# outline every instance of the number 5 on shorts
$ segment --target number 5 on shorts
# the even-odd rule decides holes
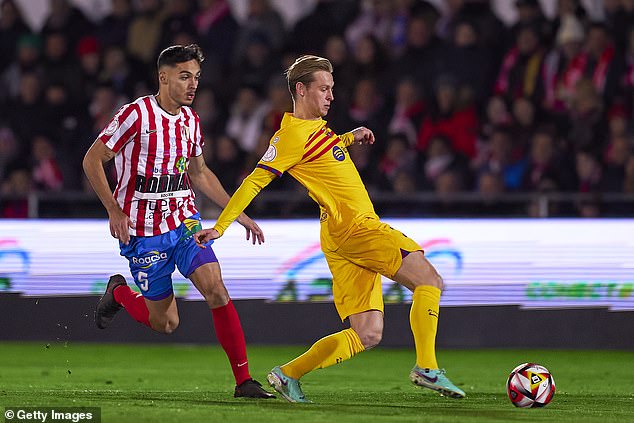
[[[140,289],[144,291],[147,291],[149,287],[148,274],[140,271],[137,277]]]

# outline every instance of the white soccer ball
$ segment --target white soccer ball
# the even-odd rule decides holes
[[[555,391],[555,383],[552,375],[546,367],[533,363],[523,363],[515,368],[510,374],[507,381],[507,394],[514,406],[523,408],[542,407],[548,404],[553,398]]]

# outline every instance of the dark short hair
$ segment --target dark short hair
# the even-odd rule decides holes
[[[157,68],[167,65],[168,66],[174,66],[179,63],[187,62],[191,60],[196,60],[200,65],[204,60],[204,56],[201,48],[196,44],[191,44],[186,46],[179,45],[175,45],[165,48],[159,55],[157,62]]]

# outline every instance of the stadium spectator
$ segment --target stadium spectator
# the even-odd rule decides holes
[[[613,42],[609,28],[604,23],[596,22],[590,25],[583,51],[575,59],[570,68],[570,78],[572,85],[583,78],[587,78],[591,80],[597,92],[602,96],[604,101],[609,105],[616,95],[619,84],[619,79],[621,78],[624,66],[623,59],[618,53]]]
[[[55,154],[55,149],[51,140],[47,136],[39,135],[32,139],[31,143],[32,161],[32,170],[31,170],[34,186],[37,190],[44,191],[59,191],[63,188],[64,178],[59,164]]]
[[[386,190],[394,191],[394,186],[398,175],[405,173],[413,175],[417,161],[417,157],[416,150],[412,147],[404,134],[398,133],[390,135],[386,140],[386,144],[385,151],[379,161],[378,170],[381,178],[384,182]]]
[[[14,0],[3,0],[0,4],[0,56],[2,59],[0,62],[0,74],[5,71],[8,66],[15,60],[16,56],[18,41],[22,36],[31,32],[25,22],[18,6]]]
[[[571,167],[556,141],[554,132],[546,128],[540,128],[534,134],[531,139],[528,154],[526,168],[523,175],[522,188],[526,191],[539,191],[542,184],[545,180],[551,181],[560,190],[569,190],[573,187],[574,181],[572,175]]]
[[[481,45],[475,23],[466,19],[455,23],[455,28],[445,53],[445,72],[456,77],[459,90],[465,92],[465,96],[479,106],[483,105],[490,94],[493,82],[493,54]]]
[[[156,56],[157,51],[160,47],[161,34],[166,13],[160,0],[139,0],[132,3],[136,6],[135,14],[129,26],[128,37],[126,47],[127,52],[130,56],[144,64],[149,68]]]
[[[544,40],[548,43],[550,42],[552,33],[551,22],[545,17],[539,0],[516,0],[515,5],[517,12],[518,19],[511,29],[512,33],[517,36],[525,26],[530,26],[534,28],[538,31],[538,37]]]
[[[484,120],[480,128],[481,134],[485,138],[490,137],[494,129],[501,127],[510,128],[513,123],[513,115],[510,113],[507,105],[503,98],[499,96],[490,96],[487,101]],[[482,149],[478,145],[478,150]]]
[[[634,194],[634,155],[630,155],[625,165],[625,176],[623,186],[623,192],[625,193]]]
[[[78,82],[81,77],[81,71],[75,55],[69,49],[70,40],[67,39],[65,34],[61,32],[48,32],[44,39],[43,64],[45,76],[43,82],[45,84],[53,81],[62,83],[66,88],[74,101],[80,101],[83,97],[83,93],[80,92],[81,86]]]
[[[388,128],[388,134],[394,134],[401,133],[405,135],[410,146],[415,146],[417,141],[417,131],[425,110],[425,106],[422,100],[419,85],[414,79],[407,77],[397,83],[393,109]]]
[[[19,96],[20,82],[24,73],[35,73],[39,78],[43,78],[43,70],[41,58],[41,38],[36,34],[24,34],[18,39],[17,46],[16,60],[9,64],[1,76],[0,83],[0,102],[7,102]]]
[[[512,156],[516,159],[522,156],[526,153],[529,141],[537,127],[537,122],[540,121],[540,116],[538,116],[538,108],[533,102],[524,97],[520,97],[513,100],[511,107],[512,111],[513,121],[510,127],[513,141],[513,147]]]
[[[268,110],[268,106],[262,98],[261,94],[258,89],[250,86],[243,86],[238,90],[235,101],[232,106],[227,120],[226,129],[226,133],[237,141],[241,149],[249,154],[255,150],[263,130],[264,120]]]
[[[606,149],[603,159],[604,166],[602,188],[608,192],[622,192],[625,179],[625,171],[626,165],[634,149],[627,136],[613,136],[609,144]]]
[[[76,84],[78,84],[80,96],[76,102],[80,104],[86,104],[92,96],[98,84],[99,74],[101,67],[101,47],[96,37],[90,36],[85,36],[79,42],[76,51],[78,57],[79,67],[79,80]]]
[[[71,4],[70,0],[49,0],[49,12],[45,19],[44,26],[41,32],[44,37],[50,33],[61,33],[65,39],[69,42],[68,49],[73,52],[77,43],[84,35],[92,35],[93,27],[91,23],[80,9]]]
[[[110,13],[103,18],[97,25],[96,34],[98,40],[103,47],[116,46],[114,45],[123,46],[127,44],[129,28],[133,17],[131,0],[111,0],[111,8]]]
[[[281,74],[282,71],[278,56],[273,50],[267,35],[264,33],[252,33],[245,46],[245,53],[241,61],[233,70],[229,79],[230,83],[225,83],[225,90],[230,89],[231,93],[241,87],[247,85],[254,87],[260,91],[264,91],[268,85],[269,80],[274,76]]]
[[[231,62],[236,35],[239,29],[239,25],[233,17],[227,0],[198,0],[198,9],[194,16],[195,27],[199,37],[203,50],[209,52],[210,60],[217,63],[222,67],[228,66]]]
[[[239,65],[244,59],[246,55],[248,46],[253,37],[261,34],[265,36],[269,44],[271,50],[275,55],[279,54],[285,44],[286,34],[283,21],[279,12],[272,7],[269,0],[248,0],[248,8],[246,20],[241,23],[236,38],[235,45],[233,49],[233,63]]]
[[[375,128],[376,136],[385,141],[387,134],[388,117],[386,111],[386,102],[384,94],[380,91],[376,80],[372,78],[361,78],[355,84],[350,103],[349,102],[347,113],[344,119],[338,121],[337,116],[333,116],[332,123],[334,127],[365,126]],[[385,146],[375,149],[377,154],[381,153]]]
[[[292,102],[288,94],[288,90],[286,82],[282,75],[270,79],[268,87],[266,103],[267,105],[267,112],[263,121],[263,133],[272,134],[279,130],[284,113],[288,112],[292,110]]]
[[[432,389],[452,398],[464,398],[465,393],[449,381],[443,370],[438,369],[435,351],[435,337],[442,280],[425,256],[417,243],[380,221],[358,174],[344,149],[354,143],[374,144],[374,133],[363,126],[338,137],[322,119],[328,112],[330,103],[334,100],[332,67],[328,60],[317,56],[302,56],[285,72],[293,100],[293,113],[285,114],[281,129],[271,139],[269,148],[253,172],[246,178],[212,228],[195,233],[195,238],[201,247],[210,240],[219,238],[264,187],[287,171],[308,190],[311,197],[320,205],[321,247],[332,273],[334,302],[342,320],[350,319],[350,328],[320,339],[305,353],[285,365],[275,367],[268,375],[268,382],[289,402],[307,403],[298,380],[311,371],[337,364],[379,343],[383,333],[383,301],[381,274],[413,291],[410,321],[416,347],[416,363],[409,376],[414,384]]]
[[[502,62],[494,88],[495,95],[503,96],[505,100],[510,102],[517,98],[522,97],[529,98],[538,105],[541,99],[543,88],[541,82],[541,70],[544,53],[544,49],[541,39],[542,32],[532,24],[525,24],[517,27],[515,44],[507,52]]]
[[[564,15],[556,35],[556,46],[545,56],[542,73],[544,89],[544,96],[543,107],[555,117],[562,119],[568,111],[569,105],[576,81],[573,80],[575,62],[582,50],[585,38],[584,29],[581,22],[573,15]]]
[[[197,41],[197,36],[194,24],[193,13],[192,0],[172,0],[164,3],[164,14],[161,29],[160,37],[158,43],[158,48],[162,49],[170,45],[188,45],[189,43]],[[187,40],[174,40],[178,36],[185,36],[185,34],[190,36]]]
[[[353,21],[358,12],[359,7],[359,3],[355,1],[345,1],[317,0],[315,7],[310,13],[296,22],[288,38],[289,45],[288,46],[291,51],[300,52],[315,52],[320,51],[323,47],[323,41],[333,35],[339,35],[344,34],[346,26]]]
[[[180,323],[171,280],[175,267],[199,290],[211,310],[217,337],[228,357],[236,382],[234,397],[274,398],[250,377],[244,337],[239,318],[222,280],[219,263],[209,243],[204,251],[197,248],[193,235],[201,226],[190,183],[219,205],[225,206],[230,198],[206,164],[202,155],[203,140],[197,115],[190,107],[195,96],[203,57],[198,45],[168,47],[160,53],[157,64],[159,90],[157,94],[142,97],[122,107],[100,134],[86,154],[83,163],[84,171],[108,213],[111,235],[119,240],[121,254],[129,260],[131,273],[142,295],[130,290],[123,275],[112,275],[95,311],[95,320],[98,328],[105,329],[122,307],[137,321],[158,332],[171,334]],[[260,243],[264,240],[262,230],[244,214],[240,214],[239,221],[246,229],[247,239]],[[108,186],[102,164],[114,158],[119,177],[114,194]]]
[[[356,78],[372,78],[377,80],[383,86],[388,63],[387,54],[384,47],[375,36],[368,34],[359,38],[356,43],[351,48],[353,59],[353,71]]]
[[[45,116],[45,107],[42,97],[42,87],[41,78],[34,72],[27,72],[22,74],[19,83],[19,96],[15,99],[7,103],[6,109],[2,114],[8,122],[18,139],[22,141],[20,144],[21,150],[20,156],[25,157],[29,151],[28,142],[36,135],[48,132],[50,123],[42,119],[35,119],[34,117],[41,116]]]
[[[19,156],[20,150],[18,146],[18,141],[10,127],[4,125],[0,125],[0,184],[5,180],[8,174],[12,169],[12,166],[16,160],[22,160]]]
[[[597,192],[601,191],[602,187],[602,168],[600,160],[595,155],[593,151],[588,151],[580,150],[575,154],[576,173],[578,181],[577,190],[582,193]]]
[[[568,19],[568,17],[572,17],[583,25],[587,24],[588,18],[587,12],[583,4],[582,0],[558,0],[557,3],[556,15],[552,22],[552,34],[555,34],[555,38],[558,38],[558,34],[561,30],[562,25],[565,25],[564,21]]]
[[[628,121],[634,121],[634,24],[628,32],[628,38],[627,49],[625,52],[625,64],[626,70],[621,82],[622,94],[622,101],[626,107],[628,112]]]
[[[428,146],[420,158],[419,180],[418,187],[425,191],[433,191],[436,186],[436,181],[439,176],[451,169],[457,170],[460,173],[467,174],[468,162],[466,157],[460,153],[457,153],[452,147],[451,140],[445,136],[441,135],[436,135],[430,139]]]
[[[634,5],[631,0],[604,0],[602,3],[606,26],[613,35],[616,47],[617,47],[618,51],[623,51],[627,42],[627,32],[634,21]]]
[[[441,75],[435,84],[434,97],[420,126],[417,141],[417,148],[421,151],[425,150],[431,138],[437,135],[444,135],[452,141],[452,149],[470,158],[474,158],[476,154],[476,140],[479,125],[478,117],[473,103],[465,102],[460,98],[456,79],[451,75]]]
[[[217,136],[225,132],[226,115],[225,110],[221,108],[212,89],[207,87],[201,86],[197,92],[195,102],[196,110],[199,116],[203,133],[214,136]]]
[[[103,54],[103,66],[99,74],[98,79],[99,83],[109,85],[114,89],[116,93],[129,99],[133,97],[135,93],[137,85],[144,85],[146,82],[145,78],[137,70],[136,62],[127,56],[124,49],[119,46],[111,46],[106,48]]]
[[[32,184],[31,174],[29,170],[26,166],[17,163],[7,172],[7,176],[0,186],[0,192],[5,197],[0,203],[0,217],[12,219],[29,217],[28,210],[28,200],[27,196],[33,191]]]
[[[567,134],[567,138],[571,144],[572,149],[577,150],[593,150],[598,155],[604,148],[608,131],[605,113],[604,104],[601,100],[600,95],[592,81],[588,79],[581,79],[576,83],[571,106],[571,111],[569,115],[570,124],[570,128]]]
[[[222,185],[230,192],[234,192],[238,187],[245,175],[244,162],[245,164],[245,152],[241,150],[236,140],[228,135],[221,135],[214,140],[213,147],[213,151],[210,155],[205,154],[206,157],[210,157],[209,166],[218,177]],[[207,142],[206,146],[212,144]]]
[[[511,132],[505,128],[501,127],[495,129],[492,133],[490,138],[486,143],[484,147],[485,152],[483,155],[484,161],[480,156],[479,160],[472,162],[476,171],[481,172],[489,171],[495,173],[500,174],[503,178],[505,189],[509,191],[516,190],[520,188],[525,167],[525,161],[523,157],[518,157],[513,154],[514,150],[514,141],[511,136]]]
[[[443,59],[445,44],[443,40],[434,35],[434,18],[428,14],[417,14],[410,18],[407,29],[407,42],[403,54],[394,61],[391,67],[391,86],[395,86],[397,82],[406,77],[415,78],[421,85],[423,98],[430,98],[433,94],[433,85],[437,76],[442,70],[444,66]]]

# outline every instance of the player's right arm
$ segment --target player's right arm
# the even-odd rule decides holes
[[[110,230],[112,236],[127,245],[130,239],[129,228],[135,228],[129,216],[125,214],[114,197],[109,187],[104,170],[103,164],[113,158],[127,143],[137,139],[140,125],[140,114],[136,105],[132,104],[125,104],[113,117],[97,138],[86,154],[83,161],[83,169],[88,179],[108,213]]]
[[[98,138],[89,149],[85,155],[83,161],[83,169],[89,181],[100,200],[106,209],[109,217],[109,223],[111,235],[127,245],[130,238],[128,229],[133,227],[132,221],[123,211],[113,196],[113,194],[109,187],[104,170],[103,164],[110,160],[115,156],[115,152],[106,146],[102,140]]]

